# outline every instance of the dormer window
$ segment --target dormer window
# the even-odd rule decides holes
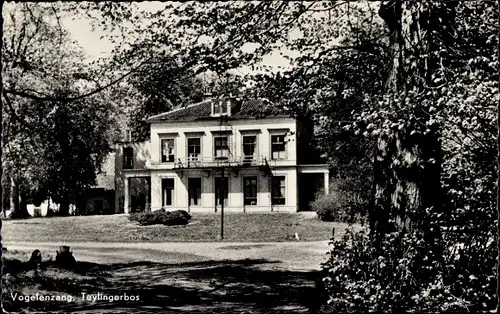
[[[230,116],[231,112],[231,101],[228,99],[217,99],[219,100],[214,100],[212,103],[212,115],[213,117],[226,116]]]
[[[124,132],[124,141],[127,142],[131,142],[132,140],[132,133],[131,129],[126,129]]]

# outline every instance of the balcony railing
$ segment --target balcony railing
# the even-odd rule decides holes
[[[174,168],[178,169],[195,168],[205,168],[228,167],[245,167],[260,166],[264,166],[268,165],[266,158],[263,156],[230,156],[226,157],[195,157],[179,158],[175,160],[174,164]]]

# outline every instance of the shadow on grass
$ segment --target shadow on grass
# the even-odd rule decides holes
[[[264,260],[252,260],[247,259],[234,261],[213,261],[167,264],[148,262],[138,262],[104,265],[89,263],[79,263],[79,267],[72,272],[73,280],[66,281],[45,279],[34,284],[42,291],[58,291],[73,295],[77,299],[73,302],[53,302],[34,304],[12,304],[18,310],[23,309],[66,312],[97,313],[255,313],[315,313],[322,302],[321,294],[316,284],[320,276],[318,272],[302,272],[275,270],[265,266],[272,266],[272,262]],[[81,295],[82,291],[88,294],[100,294],[108,296],[133,296],[139,299],[134,301],[116,300],[112,302],[107,300],[89,301],[82,300]],[[45,274],[54,267],[46,265]]]

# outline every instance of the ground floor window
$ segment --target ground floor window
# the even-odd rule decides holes
[[[243,181],[244,191],[244,205],[257,205],[257,177],[244,177]]]
[[[174,179],[172,178],[168,178],[166,179],[162,179],[162,206],[171,206],[173,205],[174,185]]]
[[[285,194],[286,190],[285,181],[285,176],[276,176],[272,177],[272,187],[271,185],[272,191],[271,190],[272,195],[272,205],[285,205],[286,201]]]
[[[188,178],[188,188],[189,206],[196,206],[201,205],[201,178]]]
[[[228,182],[228,178],[221,179],[223,178],[220,177],[216,177],[214,181],[215,189],[215,202],[216,206],[220,206],[221,204],[221,198],[225,199],[224,200],[224,205],[227,206],[228,204],[229,187]]]

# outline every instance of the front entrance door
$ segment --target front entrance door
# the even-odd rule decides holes
[[[314,173],[309,173],[305,174],[299,174],[298,180],[299,184],[299,211],[307,211],[311,210],[310,203],[314,201],[319,192],[322,190],[324,182],[324,176],[321,172],[320,174]]]

